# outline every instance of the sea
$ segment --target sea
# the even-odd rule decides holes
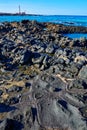
[[[26,15],[22,16],[0,16],[0,24],[2,24],[2,23],[7,21],[8,22],[18,21],[25,20],[35,20],[39,22],[50,22],[58,24],[62,24],[72,26],[82,26],[87,27],[87,16],[77,16],[63,15]],[[65,36],[67,36],[71,38],[75,38],[86,37],[87,39],[87,34],[68,34]]]

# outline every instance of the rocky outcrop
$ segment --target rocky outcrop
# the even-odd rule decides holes
[[[72,39],[63,36],[63,33],[80,32],[87,33],[87,28],[70,26],[58,25],[50,23],[40,23],[33,21],[24,20],[20,22],[15,22],[9,23],[7,22],[0,25],[0,130],[60,130],[87,130],[87,39],[83,38],[79,39]]]
[[[65,34],[68,33],[87,33],[87,28],[86,27],[74,26],[67,26],[60,24],[62,25],[58,25],[50,23],[51,24],[47,23],[46,22],[47,29],[51,31],[55,31],[56,32]]]

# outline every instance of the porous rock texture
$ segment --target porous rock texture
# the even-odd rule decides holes
[[[71,39],[62,35],[65,33],[74,33],[79,32],[85,33],[87,32],[87,28],[83,27],[79,27],[59,25],[54,24],[50,23],[41,23],[34,21],[24,20],[20,22],[6,22],[0,25],[0,130],[87,130],[87,39],[83,38],[79,39]]]

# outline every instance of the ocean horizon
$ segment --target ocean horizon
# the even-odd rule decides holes
[[[70,25],[75,26],[83,26],[87,27],[87,16],[73,15],[15,15],[17,16],[10,15],[6,16],[8,15],[2,15],[4,16],[0,16],[0,20],[1,24],[3,22],[12,22],[16,21],[20,22],[22,20],[35,20],[39,22],[50,22],[58,24]]]

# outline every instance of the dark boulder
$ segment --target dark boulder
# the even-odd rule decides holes
[[[0,123],[0,130],[14,130],[14,121],[11,119],[6,119]]]
[[[4,91],[0,90],[0,96],[4,93],[2,92]]]
[[[21,123],[15,120],[6,118],[6,119],[1,122],[0,125],[0,130],[22,130],[23,126]]]
[[[22,20],[21,23],[23,24],[27,24],[31,21],[27,20]]]
[[[20,57],[20,64],[24,64],[31,63],[32,56],[32,52],[29,50],[23,50],[23,51]]]

